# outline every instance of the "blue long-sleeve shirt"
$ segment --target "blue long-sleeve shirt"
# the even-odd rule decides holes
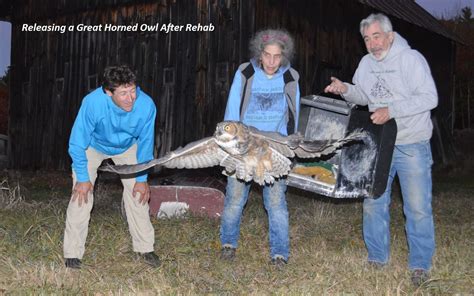
[[[127,112],[118,107],[108,95],[99,87],[84,98],[73,126],[69,142],[69,153],[73,161],[72,167],[77,177],[77,182],[85,182],[90,181],[87,169],[87,160],[85,151],[90,147],[100,152],[110,156],[118,155],[124,152],[136,143],[137,145],[137,160],[139,163],[153,159],[154,131],[154,124],[156,116],[156,108],[152,99],[144,92],[137,87],[137,97],[132,110]],[[136,182],[145,182],[147,179],[147,175],[141,175],[136,178]]]

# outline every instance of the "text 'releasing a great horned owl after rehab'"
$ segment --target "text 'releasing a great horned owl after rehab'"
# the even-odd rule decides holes
[[[288,159],[296,156],[302,158],[317,158],[332,153],[337,149],[349,142],[362,140],[367,136],[365,132],[358,130],[341,139],[331,140],[305,140],[302,135],[298,133],[287,136],[274,132],[264,132],[236,121],[225,121],[218,124],[214,135],[191,143],[168,153],[163,157],[139,164],[129,165],[103,166],[99,170],[125,174],[132,174],[143,171],[154,166],[163,166],[169,168],[189,169],[210,167],[220,165],[226,169],[222,172],[227,175],[235,174],[238,179],[245,181],[254,181],[261,185],[265,183],[273,183],[275,179],[286,175],[290,172],[292,162]]]

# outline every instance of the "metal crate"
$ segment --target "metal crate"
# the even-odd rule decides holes
[[[338,139],[355,130],[361,128],[367,132],[369,136],[364,142],[351,143],[331,155],[315,160],[298,159],[293,167],[324,165],[332,172],[333,182],[326,182],[314,176],[291,172],[287,178],[288,185],[334,198],[377,198],[383,193],[386,187],[396,137],[397,129],[395,121],[392,119],[383,125],[376,125],[371,122],[369,111],[358,110],[356,105],[344,101],[321,96],[310,95],[302,98],[299,125],[299,131],[309,140],[326,139]]]

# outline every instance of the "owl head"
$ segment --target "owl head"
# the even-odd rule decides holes
[[[234,141],[238,142],[245,141],[248,137],[248,128],[240,122],[236,121],[224,121],[217,124],[216,130],[213,136],[220,142],[227,142]]]
[[[218,139],[222,141],[228,141],[233,139],[236,135],[238,131],[238,127],[237,122],[229,121],[225,121],[217,124],[216,129],[214,136]]]

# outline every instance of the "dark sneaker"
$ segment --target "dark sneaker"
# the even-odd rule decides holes
[[[280,256],[277,256],[271,259],[271,264],[275,266],[280,269],[281,269],[287,264],[287,260]]]
[[[411,276],[411,280],[414,286],[418,287],[422,285],[422,284],[430,279],[430,277],[429,272],[423,269],[416,269],[412,271]]]
[[[80,269],[81,267],[81,260],[77,258],[66,258],[65,261],[65,265],[67,268]]]
[[[160,267],[161,263],[161,261],[158,255],[157,255],[153,252],[150,252],[146,253],[139,253],[139,256],[144,260],[146,264],[150,265],[152,267],[156,268]]]
[[[232,261],[235,259],[236,249],[229,246],[226,246],[221,249],[220,259],[228,261]]]
[[[374,261],[368,261],[368,265],[372,268],[378,270],[382,269],[387,265],[385,264],[380,262]]]

